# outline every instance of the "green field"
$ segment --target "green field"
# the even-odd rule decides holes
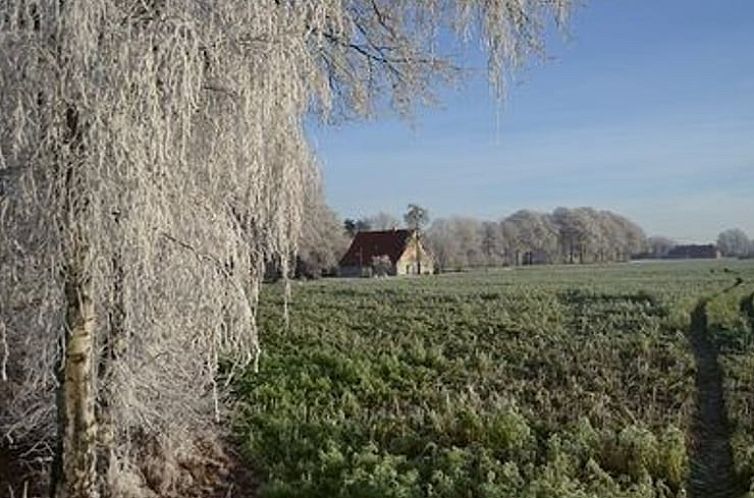
[[[289,328],[283,322],[282,292],[277,285],[265,288],[260,322],[264,351],[259,374],[248,373],[236,385],[240,408],[235,431],[261,483],[262,497],[644,497],[703,496],[725,481],[720,496],[741,495],[754,473],[754,423],[751,410],[754,387],[754,350],[746,301],[754,290],[754,262],[712,261],[576,267],[540,267],[401,279],[337,280],[294,284]],[[720,437],[734,457],[735,476],[700,471],[709,457],[695,413],[707,394],[699,394],[699,349],[692,347],[692,312],[696,309],[708,316],[708,329],[701,331],[716,354],[719,346],[728,424]],[[700,309],[701,298],[713,299]]]

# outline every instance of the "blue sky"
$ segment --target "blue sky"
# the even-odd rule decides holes
[[[441,89],[441,106],[419,111],[413,125],[388,116],[372,121],[312,129],[312,140],[320,159],[329,203],[344,217],[387,211],[399,216],[409,201],[426,205],[432,216],[467,215],[494,220],[521,208],[548,210],[558,206],[589,205],[625,214],[643,226],[648,233],[668,235],[683,241],[711,241],[725,228],[738,226],[754,237],[754,0],[592,0],[576,12],[568,36],[553,35],[548,50],[548,60],[535,62],[517,75],[504,105],[497,104],[486,83],[481,55],[470,46],[466,58],[481,71],[457,89]]]

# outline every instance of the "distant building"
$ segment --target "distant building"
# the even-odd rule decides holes
[[[373,276],[382,274],[387,275],[407,275],[430,274],[434,272],[434,264],[433,259],[423,246],[415,230],[394,229],[382,231],[364,231],[357,233],[348,250],[339,263],[339,276],[348,277]]]
[[[673,247],[666,255],[664,259],[718,259],[722,256],[716,245],[710,244],[708,245],[681,245]]]

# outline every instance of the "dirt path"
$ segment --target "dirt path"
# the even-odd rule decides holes
[[[697,365],[696,382],[697,407],[692,427],[691,470],[688,486],[691,498],[738,498],[743,494],[735,474],[730,441],[730,434],[723,391],[723,376],[718,360],[718,349],[709,337],[707,332],[707,299],[701,299],[692,313],[689,337]]]

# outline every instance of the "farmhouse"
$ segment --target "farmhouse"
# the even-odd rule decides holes
[[[433,259],[423,246],[415,230],[395,229],[382,231],[365,231],[357,233],[348,250],[339,263],[339,275],[346,277],[382,275],[407,275],[430,274],[434,271]]]
[[[708,245],[680,245],[673,248],[669,252],[665,257],[667,259],[718,259],[721,257],[721,253],[715,245],[710,244]]]

